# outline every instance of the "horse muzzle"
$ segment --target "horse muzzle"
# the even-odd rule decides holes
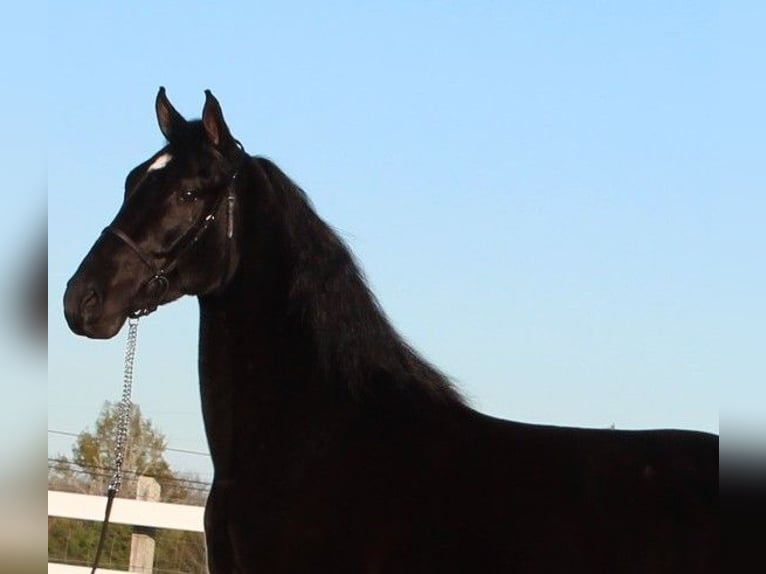
[[[96,339],[109,339],[118,333],[126,318],[105,313],[105,309],[103,293],[96,285],[75,281],[69,281],[64,296],[64,313],[68,326],[75,334]]]

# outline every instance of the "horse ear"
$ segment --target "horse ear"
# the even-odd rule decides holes
[[[205,90],[206,100],[203,108],[202,119],[204,127],[209,139],[213,145],[220,147],[228,147],[228,145],[233,143],[233,138],[223,117],[221,107],[218,101],[213,95],[210,90]]]
[[[161,131],[167,140],[170,141],[182,131],[186,124],[186,120],[181,115],[171,104],[166,95],[164,87],[160,87],[155,104],[158,122]]]

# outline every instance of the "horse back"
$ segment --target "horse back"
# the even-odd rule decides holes
[[[468,415],[451,464],[452,478],[444,494],[447,505],[459,505],[454,512],[460,527],[451,530],[462,533],[454,543],[467,550],[477,548],[476,554],[465,560],[491,565],[504,564],[515,571],[620,572],[712,572],[718,570],[718,437],[707,433],[673,430],[631,431],[583,429],[533,425],[503,421],[472,412]],[[450,491],[467,493],[463,498],[447,499]]]

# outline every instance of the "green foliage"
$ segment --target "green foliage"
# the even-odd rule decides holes
[[[156,537],[155,560],[155,572],[169,571],[196,574],[207,574],[207,565],[204,535],[200,533],[164,530],[159,530]]]
[[[124,467],[132,470],[139,474],[155,476],[170,474],[169,466],[163,457],[166,446],[165,437],[154,428],[151,421],[143,418],[138,405],[133,405],[129,422],[128,439]],[[95,434],[85,431],[80,434],[73,450],[73,461],[84,468],[104,467],[111,468],[114,463],[115,436],[119,421],[119,404],[106,403],[95,425]]]
[[[53,562],[77,565],[91,566],[94,558],[101,528],[101,523],[59,518],[50,518],[48,528],[48,559]],[[174,531],[158,529],[155,534],[155,549],[154,572],[159,573],[165,572],[197,574],[207,574],[204,537],[201,533]],[[100,567],[107,569],[127,570],[129,566],[132,530],[128,525],[110,524],[108,530],[100,563]]]
[[[50,518],[48,526],[48,557],[49,561],[71,564],[91,565],[94,558],[98,541],[100,535],[101,523],[59,518]],[[109,524],[100,566],[109,569],[127,570],[129,565],[131,534],[131,527],[123,525]]]

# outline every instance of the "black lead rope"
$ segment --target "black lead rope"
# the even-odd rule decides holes
[[[109,489],[107,493],[107,501],[104,519],[101,529],[99,539],[93,564],[91,574],[95,574],[99,564],[105,541],[112,507],[113,501],[117,492],[117,491]]]
[[[114,499],[120,489],[122,481],[122,465],[124,461],[125,446],[127,442],[132,403],[131,398],[133,379],[133,366],[135,355],[138,322],[138,318],[131,317],[128,321],[129,328],[126,346],[122,398],[120,404],[119,420],[115,436],[115,472],[107,487],[107,500],[104,517],[91,573],[95,574],[98,567],[104,546]]]

